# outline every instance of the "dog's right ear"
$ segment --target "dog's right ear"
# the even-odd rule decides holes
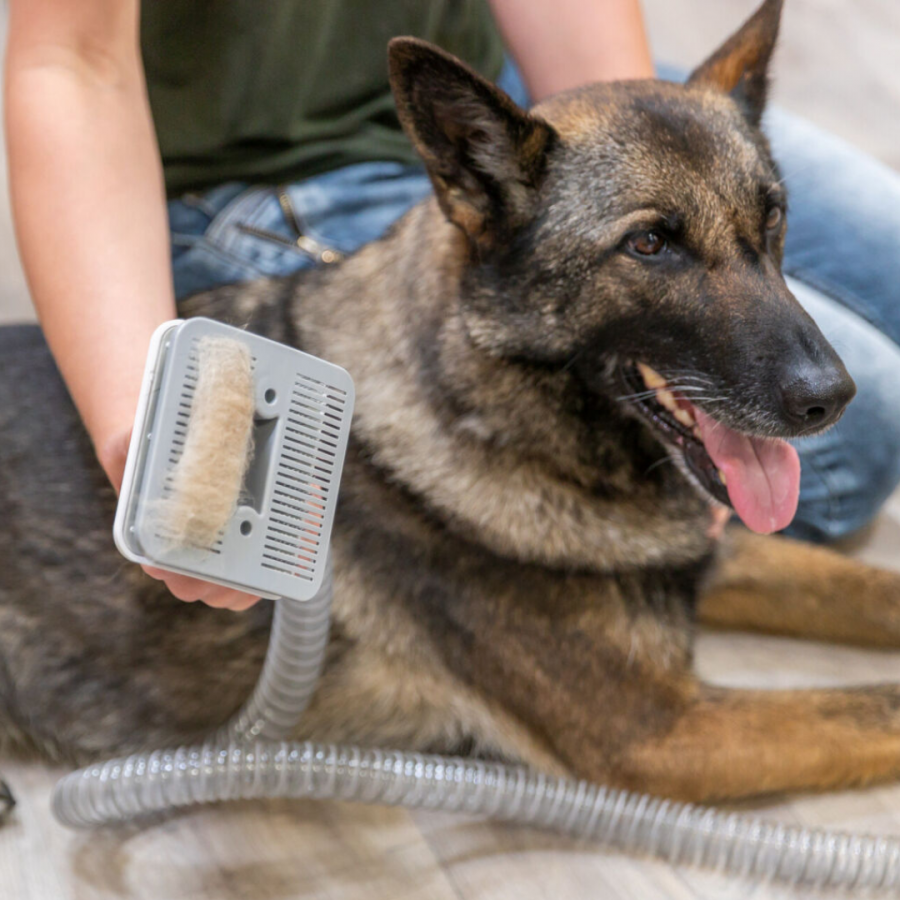
[[[757,127],[760,123],[768,91],[768,69],[778,36],[783,0],[765,0],[753,16],[710,57],[689,76],[688,85],[708,85],[731,95],[751,123]]]
[[[448,219],[462,229],[474,244],[487,250],[504,232],[528,220],[545,167],[547,153],[555,135],[549,124],[519,108],[506,94],[452,56],[426,42],[412,38],[394,38],[389,45],[390,80],[400,121],[426,166],[441,207]]]

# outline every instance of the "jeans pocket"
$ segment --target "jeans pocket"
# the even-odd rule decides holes
[[[198,242],[202,240],[202,236],[186,233],[172,231],[170,234],[170,240],[171,256],[173,263],[182,257],[197,245]]]
[[[364,245],[382,237],[387,230],[413,206],[431,193],[431,185],[423,168],[381,162],[354,165],[290,185],[286,189],[300,231],[319,245],[346,254],[352,253]]]
[[[253,245],[253,239],[236,228],[244,218],[253,218],[266,201],[269,191],[264,188],[248,188],[244,185],[232,184],[218,187],[205,196],[209,201],[203,209],[194,204],[178,201],[173,216],[170,203],[170,222],[182,227],[173,229],[171,236],[172,265],[176,296],[180,298],[224,284],[252,280],[274,274],[286,274],[291,268],[266,266],[264,258]]]
[[[218,252],[241,264],[254,267],[260,275],[271,276],[285,275],[321,263],[337,262],[342,254],[306,232],[302,219],[295,211],[286,191],[271,187],[257,187],[249,190],[237,198],[217,215],[203,239]]]

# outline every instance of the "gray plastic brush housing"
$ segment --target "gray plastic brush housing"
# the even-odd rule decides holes
[[[306,600],[315,595],[323,580],[354,401],[353,381],[343,368],[284,345],[207,318],[168,322],[157,330],[151,345],[114,528],[117,547],[129,559],[267,597]],[[173,546],[159,535],[152,505],[170,495],[172,475],[184,447],[198,376],[198,343],[205,336],[221,336],[244,342],[251,354],[256,400],[253,434],[254,450],[234,515],[213,545],[205,548]]]

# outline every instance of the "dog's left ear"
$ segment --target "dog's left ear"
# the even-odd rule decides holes
[[[711,86],[731,95],[754,127],[759,125],[765,105],[768,87],[768,68],[778,36],[783,0],[766,0],[753,16],[708,59],[693,72],[688,80],[688,84]]]
[[[390,80],[400,121],[424,162],[445,215],[468,235],[472,242],[485,249],[495,244],[504,232],[529,220],[534,197],[545,169],[546,155],[555,134],[547,122],[520,109],[506,94],[452,56],[426,42],[412,38],[395,38],[389,45]]]

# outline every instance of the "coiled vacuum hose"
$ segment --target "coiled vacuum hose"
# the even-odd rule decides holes
[[[751,816],[673,802],[643,794],[610,789],[583,781],[547,776],[524,767],[398,751],[288,741],[314,691],[327,643],[332,584],[330,570],[321,590],[310,602],[278,601],[265,666],[252,697],[226,727],[203,744],[134,755],[87,767],[61,779],[53,796],[53,811],[60,822],[71,827],[95,827],[150,813],[216,801],[276,797],[331,799],[458,812],[535,826],[604,844],[627,852],[652,855],[675,863],[688,863],[754,878],[825,887],[897,889],[900,885],[900,840],[788,826]]]

